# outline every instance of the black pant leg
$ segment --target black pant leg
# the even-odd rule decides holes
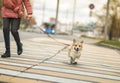
[[[15,40],[18,47],[22,44],[21,43],[19,33],[18,31],[20,26],[20,18],[12,18],[11,21],[11,32]]]
[[[3,18],[3,33],[5,44],[6,52],[9,52],[10,54],[10,18]]]

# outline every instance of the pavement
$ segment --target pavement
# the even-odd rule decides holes
[[[71,37],[63,36],[65,37],[56,37],[55,40],[52,39],[46,36],[42,36],[38,37],[34,37],[26,39],[25,37],[23,40],[22,39],[24,51],[22,55],[17,55],[16,50],[16,45],[14,41],[11,41],[11,57],[9,58],[0,58],[0,83],[120,83],[120,55],[116,50],[102,47],[96,46],[92,44],[86,43],[84,43],[82,54],[80,60],[79,60],[77,65],[71,65],[69,61],[69,59],[67,55],[67,51],[68,47],[61,43],[70,44],[72,43],[72,41]],[[4,42],[0,42],[0,56],[4,51]]]

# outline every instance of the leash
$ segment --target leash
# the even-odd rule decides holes
[[[58,50],[57,53],[55,53],[55,54],[51,56],[46,58],[40,62],[25,69],[19,72],[21,73],[26,71],[27,70],[28,70],[33,67],[36,66],[41,65],[39,64],[43,63],[48,60],[56,56],[57,56],[57,54],[58,54],[69,46],[71,45],[58,41],[49,34],[46,34],[47,36],[55,41],[64,45],[65,45],[62,49]],[[44,30],[40,28],[41,31],[44,32]]]
[[[51,35],[46,33],[47,36],[53,40],[64,45],[71,46],[69,44],[61,42],[52,37]],[[41,27],[40,29],[44,34],[44,31]]]
[[[26,68],[23,70],[19,71],[19,74],[18,72],[17,76],[22,73],[23,73],[28,70],[36,66],[38,66],[42,63],[43,63],[48,60],[56,56],[61,52],[69,46],[64,46],[63,48],[57,51],[58,52],[53,55],[44,59],[40,62],[39,62],[36,64],[29,66],[31,67]],[[13,80],[15,78],[9,78],[9,80]]]
[[[26,71],[27,70],[28,70],[36,66],[38,66],[42,63],[43,63],[48,60],[56,56],[61,52],[69,46],[64,46],[63,48],[57,51],[58,52],[53,55],[44,59],[40,62],[27,68],[19,72],[21,72],[21,73]]]

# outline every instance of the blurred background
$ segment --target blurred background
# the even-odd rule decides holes
[[[96,38],[104,40],[109,40],[120,41],[120,0],[30,0],[32,4],[33,10],[33,18],[31,21],[27,21],[25,17],[23,19],[22,17],[21,26],[21,30],[29,32],[34,32],[43,34],[46,33],[56,35],[56,34],[67,35],[73,35],[79,37],[85,37]],[[0,28],[2,28],[2,20],[0,17]],[[0,0],[0,4],[1,2],[3,0]],[[0,5],[1,7],[1,3]]]

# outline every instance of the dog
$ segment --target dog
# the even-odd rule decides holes
[[[83,41],[79,42],[74,39],[73,38],[73,43],[72,44],[68,49],[68,57],[70,57],[70,63],[73,64],[77,64],[78,59],[80,59],[81,53],[83,46]]]

